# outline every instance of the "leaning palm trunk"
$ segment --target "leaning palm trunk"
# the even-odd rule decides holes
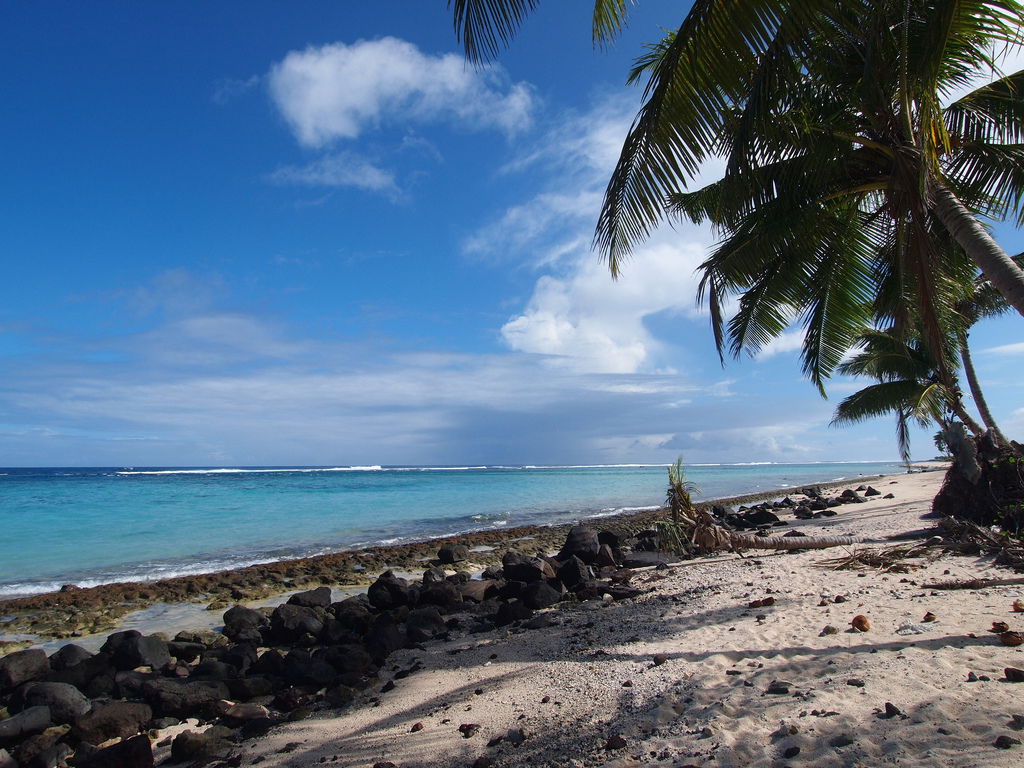
[[[994,240],[975,217],[968,211],[952,191],[943,184],[936,182],[933,186],[933,200],[936,213],[944,226],[991,283],[1020,314],[1024,316],[1024,272]]]
[[[985,428],[974,419],[970,415],[963,406],[961,399],[957,398],[949,403],[950,408],[954,414],[971,432],[974,436],[979,437],[985,433]]]
[[[856,537],[827,536],[821,537],[782,537],[772,538],[738,533],[729,531],[718,524],[712,515],[703,510],[698,510],[691,516],[683,516],[679,523],[683,537],[689,545],[689,550],[704,554],[722,551],[738,551],[744,549],[793,550],[798,549],[821,549],[838,546],[846,546],[858,543],[862,540]]]
[[[960,347],[961,357],[968,384],[976,405],[983,421],[1000,445],[1006,447],[1010,445],[1008,440],[998,427],[981,390],[973,364],[966,337],[962,337]]]

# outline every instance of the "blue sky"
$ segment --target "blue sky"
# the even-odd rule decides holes
[[[718,363],[705,316],[694,304],[694,270],[715,238],[706,228],[683,226],[656,232],[614,283],[588,247],[600,195],[641,93],[622,84],[633,56],[681,16],[678,2],[642,2],[626,34],[607,52],[591,48],[586,3],[547,2],[497,64],[483,71],[464,65],[443,0],[381,0],[375,3],[313,2],[134,3],[105,1],[9,4],[0,31],[0,90],[6,118],[0,122],[3,280],[0,284],[0,466],[123,465],[668,462],[680,453],[691,462],[891,459],[897,455],[890,418],[843,430],[827,427],[834,403],[857,386],[837,379],[826,402],[800,376],[793,333],[754,359]],[[979,371],[994,410],[1011,436],[1024,437],[1019,371],[1024,354],[1024,324],[1012,317],[981,324],[971,336]],[[995,232],[1009,253],[1024,251],[1022,233],[1003,224]],[[917,456],[934,453],[926,432],[916,436]]]

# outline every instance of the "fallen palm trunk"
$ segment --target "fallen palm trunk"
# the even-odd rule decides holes
[[[1004,579],[974,579],[959,581],[949,581],[926,584],[922,585],[922,589],[954,590],[967,589],[973,590],[997,586],[1003,586],[1024,584],[1024,578],[1008,578]]]
[[[717,523],[711,514],[703,510],[694,510],[688,515],[681,515],[678,523],[662,523],[663,539],[673,551],[680,552],[706,554],[722,551],[737,551],[745,549],[759,549],[783,551],[802,549],[821,549],[839,546],[849,546],[863,541],[859,537],[836,536],[809,537],[803,536],[781,537],[771,537],[737,533],[726,529]]]

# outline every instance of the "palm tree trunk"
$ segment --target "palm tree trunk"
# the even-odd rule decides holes
[[[932,186],[934,210],[945,227],[992,284],[1020,314],[1024,316],[1024,270],[1017,266],[1006,253],[993,239],[979,222],[965,207],[951,190],[941,182],[934,181]]]
[[[986,431],[984,427],[971,417],[964,407],[961,400],[959,399],[950,402],[950,407],[953,412],[975,437],[981,437]]]
[[[1009,442],[998,426],[984,397],[977,378],[971,354],[968,346],[966,334],[960,340],[960,349],[964,370],[971,393],[983,421],[1000,445],[1009,446]]]
[[[796,537],[767,537],[729,532],[729,547],[734,550],[743,549],[789,550],[800,549],[821,549],[839,546],[848,546],[862,542],[862,538],[843,536]]]

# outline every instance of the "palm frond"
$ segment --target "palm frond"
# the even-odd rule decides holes
[[[539,5],[540,0],[449,0],[448,6],[453,12],[456,39],[463,45],[467,58],[478,64],[491,60],[512,40],[529,14]]]

